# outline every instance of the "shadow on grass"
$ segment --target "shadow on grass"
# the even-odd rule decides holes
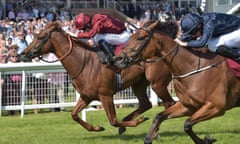
[[[126,141],[132,140],[133,138],[142,139],[142,141],[145,137],[147,133],[146,131],[146,133],[142,133],[134,135],[133,134],[117,135],[119,134],[105,135],[88,135],[88,137],[84,137],[84,139],[90,139],[88,140],[95,139],[100,139],[107,140],[116,139],[120,139]],[[225,131],[209,132],[199,131],[195,131],[197,135],[216,135],[221,134],[223,135],[231,133],[231,134],[238,135],[240,134],[240,130],[232,130],[228,131],[223,130]],[[160,132],[160,137],[172,137],[177,136],[182,137],[188,137],[188,135],[184,132],[168,131],[164,131],[166,132]]]
[[[106,140],[115,139],[130,140],[134,138],[144,139],[145,135],[146,137],[147,131],[146,133],[132,134],[119,135],[115,134],[111,135],[91,135],[93,136],[89,135],[88,137],[84,137],[84,139],[90,139],[88,140],[95,139],[104,139]],[[183,131],[182,133],[180,132],[164,132],[166,133],[161,133],[161,137],[164,136],[164,137],[166,136],[170,137],[175,135],[182,136],[186,136],[186,135]]]
[[[146,133],[140,133],[142,134],[131,135],[133,134],[120,135],[116,134],[108,135],[91,135],[93,136],[89,135],[90,136],[83,138],[86,139],[90,139],[88,140],[95,139],[100,139],[98,138],[105,139],[116,139],[129,140],[133,138],[133,137],[135,138],[139,138],[143,139],[145,137]]]

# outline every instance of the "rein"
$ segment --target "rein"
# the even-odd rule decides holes
[[[53,63],[59,61],[63,61],[66,57],[70,55],[73,49],[73,46],[72,41],[70,35],[67,35],[67,36],[69,43],[69,48],[67,52],[62,56],[56,60],[54,61],[49,61],[42,58],[44,57],[40,56],[39,55],[39,59],[40,59],[45,62],[49,63]],[[71,74],[70,76],[72,80],[77,78],[79,74],[80,75],[81,74],[85,66],[85,59],[84,57],[82,58],[83,64],[78,72],[72,76]],[[40,51],[40,50],[49,38],[51,36],[52,32],[50,33],[48,33],[47,37],[45,37],[40,45],[36,48],[36,52]],[[41,38],[38,38],[38,40],[41,40]]]
[[[72,43],[70,36],[71,35],[67,35],[67,36],[69,43],[69,48],[68,52],[64,55],[62,57],[58,58],[59,60],[60,61],[61,61],[67,57],[69,54],[70,56],[70,52],[71,53],[73,48]]]
[[[73,49],[72,41],[70,35],[67,35],[67,36],[69,43],[69,49],[65,55],[62,56],[57,60],[61,61],[65,59],[68,55],[70,55]],[[79,71],[75,74],[72,76],[71,74],[70,76],[72,80],[77,78],[79,74],[80,75],[81,74],[85,66],[85,59],[83,56],[82,59],[83,63]]]
[[[148,30],[149,29],[142,28],[142,30],[146,31],[148,34],[149,32],[149,34],[146,40],[141,47],[137,50],[136,55],[138,55],[139,56],[143,49],[147,46],[151,39],[153,35],[153,32]]]
[[[66,53],[62,56],[56,60],[54,61],[50,61],[46,60],[41,56],[39,57],[40,59],[41,60],[48,63],[52,63],[63,60],[64,59],[69,55],[70,55],[70,54],[72,50],[72,42],[70,36],[71,35],[66,36],[68,37],[69,43],[69,49],[67,53]],[[45,42],[45,40],[39,47],[41,48]],[[48,39],[50,34],[48,34],[47,40]]]
[[[149,60],[151,59],[142,60],[147,63],[152,63],[159,62],[163,60],[168,56],[173,53],[173,52],[179,48],[179,47],[178,43],[175,48],[174,48],[165,55],[164,55],[161,57],[155,60]]]
[[[136,60],[141,59],[140,56],[141,53],[143,49],[147,46],[151,39],[153,34],[153,32],[148,30],[144,28],[140,28],[143,30],[147,32],[148,33],[149,33],[148,37],[147,38],[144,42],[142,46],[141,44],[141,47],[135,51],[135,54],[130,57],[127,57],[126,59],[128,64],[130,60],[131,61],[138,61]]]

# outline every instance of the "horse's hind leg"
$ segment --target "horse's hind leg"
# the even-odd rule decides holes
[[[92,100],[85,100],[81,99],[81,97],[85,97],[81,95],[81,96],[78,101],[76,105],[72,111],[71,115],[74,121],[75,120],[77,122],[83,127],[87,130],[90,131],[103,131],[104,129],[103,127],[97,126],[93,126],[82,120],[78,115],[78,113],[82,111],[91,101]]]
[[[175,118],[190,115],[191,113],[190,111],[179,102],[177,102],[177,103],[168,108],[161,112],[157,114],[153,121],[149,131],[144,140],[144,144],[151,144],[153,139],[154,139],[158,136],[158,132],[160,124],[165,120],[171,118]]]
[[[212,118],[218,116],[223,115],[225,111],[225,108],[223,107],[217,107],[212,103],[208,101],[200,108],[200,109],[191,116],[191,118],[190,118],[185,121],[184,128],[185,132],[190,136],[195,143],[196,144],[211,144],[216,141],[216,139],[208,137],[205,137],[205,139],[202,139],[200,138],[193,132],[192,127],[196,124],[201,121],[204,121]]]
[[[132,84],[132,89],[134,93],[137,98],[139,103],[139,107],[134,111],[130,113],[130,114],[125,117],[124,117],[122,121],[129,121],[134,119],[140,115],[141,114],[150,109],[152,106],[151,102],[150,102],[146,91],[147,89],[148,83],[144,78],[143,80],[133,85]],[[119,129],[119,133],[120,135],[124,133],[126,129],[125,127],[120,127]],[[144,118],[147,119],[149,118]]]

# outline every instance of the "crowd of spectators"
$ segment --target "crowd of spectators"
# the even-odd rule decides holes
[[[147,5],[143,3],[137,3],[136,0],[132,0],[127,3],[124,3],[121,8],[120,10],[127,16],[137,20],[141,20],[145,19],[150,20],[158,20],[163,21],[171,19],[174,20],[180,20],[181,17],[187,13],[191,13],[202,14],[200,7],[192,6],[194,5],[190,4],[187,6],[183,4],[181,7],[179,7],[174,3],[167,1],[156,1],[156,2],[149,5]]]
[[[58,14],[58,18],[62,20],[66,24],[64,28],[70,29],[72,26],[72,20],[74,16],[71,11],[64,4],[55,6],[56,5],[38,5],[33,3],[27,7],[22,8],[14,3],[8,2],[6,11],[8,16],[4,19],[1,13],[0,16],[0,43],[1,47],[0,56],[0,63],[6,63],[9,55],[11,45],[17,45],[18,47],[17,53],[19,53],[30,44],[33,39],[34,34],[42,30],[46,24],[47,20],[45,16],[50,12],[54,12]],[[181,16],[189,12],[201,14],[201,10],[191,5],[187,7],[183,5],[180,9],[172,3],[165,1],[156,2],[156,4],[150,5],[145,5],[142,3],[136,3],[136,0],[132,0],[127,3],[124,3],[121,8],[121,11],[129,17],[138,21],[154,20],[158,20],[163,21],[171,19],[172,20],[180,20]]]
[[[0,53],[0,63],[6,63],[8,62],[8,58],[11,54],[13,52],[17,52],[15,53],[19,54],[30,44],[33,39],[34,35],[34,33],[37,33],[43,29],[47,22],[46,16],[49,12],[53,12],[57,14],[58,14],[59,19],[66,21],[66,22],[71,20],[72,18],[71,11],[68,10],[65,5],[61,5],[57,6],[53,5],[40,5],[32,3],[33,4],[26,7],[22,8],[17,5],[17,3],[11,2],[7,2],[6,7],[6,17],[4,18],[2,14],[2,10],[0,10],[0,44],[1,48]],[[13,44],[16,48],[17,46],[17,51],[11,51],[11,47]],[[1,6],[0,6],[1,9],[3,7]]]
[[[23,8],[19,7],[16,3],[7,2],[6,17],[4,18],[1,12],[0,17],[0,64],[5,63],[10,64],[22,62],[19,55],[32,41],[34,37],[34,33],[39,33],[47,24],[49,20],[47,16],[50,13],[54,13],[57,15],[58,19],[63,21],[69,28],[72,17],[71,12],[63,5],[55,6],[57,5],[36,5],[32,4],[27,7]],[[36,73],[31,76],[27,78],[28,83],[33,83],[33,104],[43,104],[46,98],[53,103],[60,103],[64,102],[64,94],[66,91],[66,83],[65,78],[66,73],[58,73],[54,74],[52,73],[46,74],[40,73]],[[22,74],[6,74],[2,76],[1,80],[2,92],[2,106],[11,105],[19,105],[21,102],[21,88]],[[50,111],[60,111],[64,110],[64,108],[54,108]],[[13,115],[17,113],[17,111],[8,111],[8,115]],[[35,58],[32,62],[37,62]],[[51,89],[48,92],[46,88]],[[33,112],[37,113],[38,109]],[[57,85],[60,83],[62,85]]]

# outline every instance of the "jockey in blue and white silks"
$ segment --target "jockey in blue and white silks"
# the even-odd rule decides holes
[[[180,24],[183,35],[182,34],[181,40],[177,39],[175,39],[176,42],[182,46],[198,48],[204,47],[208,45],[209,50],[225,57],[231,58],[232,59],[238,62],[240,62],[240,18],[237,17],[232,15],[220,13],[207,13],[200,16],[196,14],[192,14],[190,13],[185,15],[182,19]]]

